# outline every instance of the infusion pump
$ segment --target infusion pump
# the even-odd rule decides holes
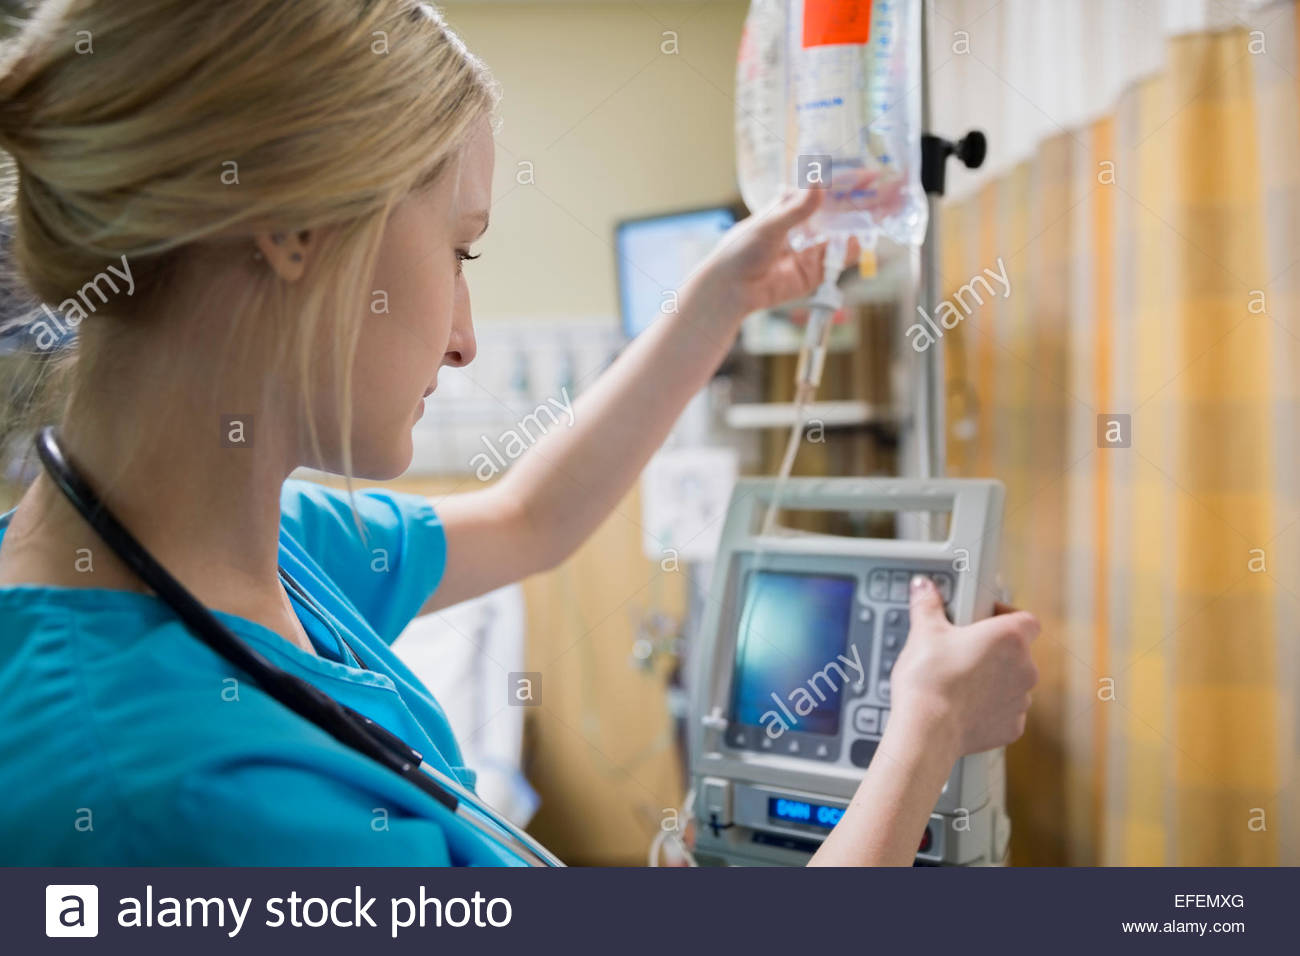
[[[992,480],[936,479],[789,478],[779,490],[781,509],[862,515],[888,511],[899,529],[947,527],[943,540],[866,537],[758,528],[778,488],[776,479],[741,479],[730,501],[700,634],[693,646],[690,742],[697,859],[702,865],[803,865],[842,816],[889,723],[891,670],[909,634],[909,578],[918,573],[929,575],[939,588],[950,620],[962,625],[992,614],[1004,495],[1002,484]],[[952,769],[917,850],[918,865],[998,865],[1005,862],[1011,826],[1005,812],[1004,756],[1001,749],[961,757]]]

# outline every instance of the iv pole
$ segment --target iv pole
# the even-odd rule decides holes
[[[942,477],[945,471],[945,404],[943,400],[944,358],[942,339],[937,339],[918,355],[913,382],[912,430],[916,451],[917,476],[924,479]],[[926,192],[928,211],[927,227],[920,254],[919,288],[914,292],[918,306],[932,316],[938,300],[938,270],[937,251],[939,202],[925,181],[925,149],[922,145],[922,183]],[[929,0],[920,3],[921,69],[921,127],[924,138],[932,128],[929,68]],[[915,253],[911,258],[913,282],[917,282]],[[913,320],[913,316],[905,314],[903,327]]]
[[[905,305],[915,304],[933,317],[940,298],[938,230],[941,200],[944,192],[946,159],[955,154],[967,168],[978,168],[986,156],[986,139],[980,131],[970,131],[958,142],[951,142],[929,133],[932,126],[928,43],[931,0],[922,0],[920,13],[921,65],[922,184],[927,196],[928,218],[926,234],[918,257],[915,251],[911,257],[911,273],[914,283],[913,294],[905,297]],[[918,355],[912,378],[912,411],[910,431],[915,452],[916,476],[924,479],[944,477],[946,469],[946,391],[943,339],[937,339]],[[906,328],[914,317],[904,313],[902,327]]]

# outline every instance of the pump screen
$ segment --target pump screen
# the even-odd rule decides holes
[[[848,640],[857,580],[852,577],[751,570],[747,576],[745,594],[738,627],[732,717],[739,724],[765,727],[770,736],[775,736],[771,728],[778,725],[802,733],[832,736],[839,734],[841,699],[845,684],[856,678],[844,655]]]

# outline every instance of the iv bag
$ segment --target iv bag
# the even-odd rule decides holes
[[[787,0],[752,0],[743,30],[738,58],[736,93],[736,150],[739,186],[743,200],[750,211],[759,212],[778,198],[786,185],[786,143],[794,135],[788,124],[790,117],[785,105]]]
[[[920,179],[921,59],[920,4],[924,0],[752,0],[738,56],[736,130],[738,175],[742,197],[751,210],[763,209],[787,188],[826,188],[828,193],[815,216],[790,232],[793,247],[802,248],[837,236],[857,236],[864,250],[872,250],[882,234],[900,245],[919,246],[923,241],[929,212]]]

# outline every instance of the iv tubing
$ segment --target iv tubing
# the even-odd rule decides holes
[[[838,285],[848,240],[843,234],[833,234],[828,241],[825,255],[822,282],[811,299],[813,305],[799,356],[795,383],[794,420],[778,475],[777,487],[767,509],[761,534],[772,533],[784,483],[790,475],[802,436],[808,406],[815,396],[824,368],[833,315],[843,305],[843,294]]]

